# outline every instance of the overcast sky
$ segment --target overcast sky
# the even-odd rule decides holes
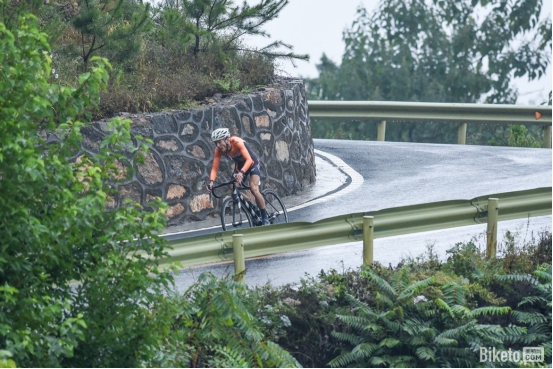
[[[246,40],[246,44],[256,47],[262,47],[268,45],[271,41],[279,40],[292,45],[296,54],[310,54],[310,62],[298,60],[295,68],[290,62],[281,62],[279,74],[292,76],[313,78],[318,76],[315,65],[319,63],[323,52],[336,64],[340,64],[345,45],[342,39],[342,33],[344,29],[349,28],[356,17],[356,10],[361,4],[370,11],[376,11],[378,4],[378,0],[290,0],[289,4],[282,10],[278,18],[267,23],[263,29],[270,34],[271,38],[251,38]],[[528,82],[526,78],[519,78],[514,81],[519,91],[519,100],[518,104],[535,105],[547,100],[552,84],[552,68],[549,64],[547,74],[539,80]],[[552,0],[544,0],[542,12],[542,18],[551,17]],[[246,0],[250,4],[257,4],[259,0]]]

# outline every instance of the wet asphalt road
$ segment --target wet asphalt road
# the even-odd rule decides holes
[[[337,215],[446,200],[467,199],[488,194],[552,186],[552,151],[547,149],[405,143],[316,139],[314,143],[317,150],[339,158],[350,167],[339,169],[321,156],[317,156],[318,169],[317,188],[323,192],[325,182],[329,184],[329,192],[334,194],[289,213],[290,221],[315,221]],[[298,283],[306,273],[315,276],[321,270],[351,268],[357,268],[362,263],[362,242],[349,243],[271,256],[254,260],[246,260],[246,278],[249,285]],[[485,224],[438,231],[378,239],[374,241],[374,259],[385,265],[398,263],[403,257],[418,256],[426,251],[428,245],[433,245],[436,253],[442,258],[446,258],[446,251],[458,242],[466,242],[472,239],[485,247]],[[551,216],[499,222],[500,243],[505,231],[509,230],[518,234],[519,242],[525,242],[544,230],[551,230]],[[232,264],[220,264],[183,270],[176,278],[177,288],[183,290],[192,283],[199,273],[209,271],[221,276],[234,273]],[[357,179],[353,187],[352,178]]]

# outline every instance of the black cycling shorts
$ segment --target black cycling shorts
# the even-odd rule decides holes
[[[259,175],[257,176],[261,177],[260,163],[258,162],[254,162],[254,163],[250,169],[244,173],[244,178],[248,175]],[[237,174],[239,171],[240,170],[235,167],[234,172],[234,174]]]

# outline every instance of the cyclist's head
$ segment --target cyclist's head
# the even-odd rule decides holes
[[[223,140],[230,137],[230,133],[228,128],[220,128],[215,130],[214,130],[211,135],[211,140],[214,142],[216,142],[220,140]]]

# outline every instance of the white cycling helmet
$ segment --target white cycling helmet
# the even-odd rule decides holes
[[[211,135],[211,140],[214,142],[225,139],[231,136],[228,128],[220,128],[215,130],[214,130]]]

